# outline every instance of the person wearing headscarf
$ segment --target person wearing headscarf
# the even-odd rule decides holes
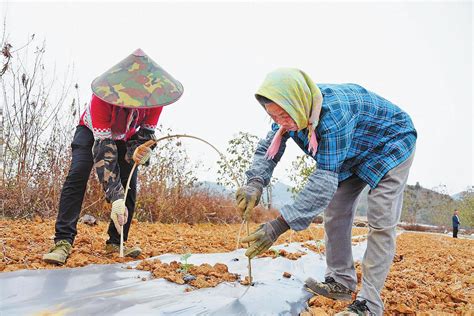
[[[262,225],[242,242],[251,242],[245,254],[251,258],[265,251],[288,229],[298,231],[306,229],[317,215],[324,211],[324,220],[327,268],[324,282],[318,282],[310,278],[306,281],[307,288],[318,294],[335,299],[351,300],[357,284],[357,280],[351,249],[351,227],[360,194],[366,186],[370,187],[367,213],[369,228],[367,247],[362,263],[362,286],[355,300],[340,315],[383,315],[383,304],[380,294],[394,256],[396,234],[395,229],[401,213],[403,193],[414,155],[417,133],[409,116],[395,104],[356,84],[315,84],[307,74],[299,69],[282,68],[269,73],[255,95],[257,100],[275,122],[266,138],[259,141],[250,169],[246,172],[247,184],[237,190],[236,197],[238,207],[244,219],[248,219],[254,206],[258,204],[264,187],[269,184],[273,171],[284,153],[287,140],[291,138],[304,152],[315,160],[316,169],[309,177],[305,186],[292,203],[282,207],[277,218]]]
[[[72,157],[70,169],[62,189],[55,229],[54,246],[42,257],[45,262],[63,265],[70,254],[77,231],[77,225],[91,169],[95,166],[98,178],[103,188],[106,200],[111,206],[110,221],[105,249],[107,253],[120,252],[120,233],[123,227],[123,240],[127,241],[135,207],[137,180],[137,168],[132,176],[128,193],[125,199],[125,188],[134,163],[141,165],[147,164],[152,150],[144,143],[155,138],[155,129],[164,106],[176,102],[183,94],[183,86],[141,50],[137,50],[93,81],[91,86],[93,94],[90,103],[82,114],[72,142]],[[124,256],[137,257],[142,251],[137,245],[133,247],[124,247]]]

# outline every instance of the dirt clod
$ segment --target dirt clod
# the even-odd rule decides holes
[[[400,235],[397,239],[397,248],[394,260],[381,295],[385,305],[384,315],[474,315],[474,293],[472,289],[474,270],[474,262],[472,258],[473,240],[454,239],[448,236],[420,233],[406,233]],[[322,308],[328,315],[332,315],[344,309],[349,304],[327,299],[321,296],[314,296],[309,301],[310,308],[307,315],[318,315]],[[361,263],[356,261],[355,266],[359,284],[357,290],[359,292],[362,276]]]
[[[137,267],[137,269],[151,272],[153,278],[163,278],[171,282],[179,284],[188,284],[196,288],[203,288],[214,287],[223,282],[233,282],[238,279],[238,275],[234,274],[228,272],[228,268],[225,264],[217,263],[213,266],[206,263],[199,265],[200,266],[193,265],[184,269],[183,264],[173,260],[170,264],[163,263],[158,259],[154,259],[152,260],[143,260]]]
[[[38,218],[37,221],[0,219],[0,272],[7,272],[25,269],[52,269],[71,268],[93,264],[106,264],[130,262],[136,259],[130,258],[119,258],[119,254],[107,255],[104,248],[107,237],[108,222],[98,221],[97,225],[91,226],[79,223],[77,227],[78,233],[73,246],[72,252],[65,265],[59,266],[43,262],[42,257],[53,245],[55,221]],[[227,252],[235,250],[237,240],[229,237],[237,236],[240,229],[240,224],[219,225],[211,223],[190,225],[186,224],[168,224],[141,222],[133,221],[128,241],[129,245],[139,244],[144,252],[137,259],[145,259],[168,253],[183,254],[188,253],[208,253]],[[321,239],[325,237],[323,229],[312,226],[312,229],[295,233],[287,232],[278,239],[275,245],[287,243],[290,239],[294,242],[305,242],[314,238]],[[364,234],[368,229],[354,228],[352,234]],[[256,229],[259,224],[251,223],[250,230]],[[248,247],[243,243],[240,247]]]
[[[241,285],[248,286],[252,286],[254,285],[252,281],[251,283],[250,280],[248,276],[245,276],[245,278],[239,282]]]
[[[302,256],[306,254],[307,253],[302,252],[298,252],[292,253],[287,251],[283,249],[278,250],[272,249],[270,249],[258,256],[259,258],[268,257],[274,258],[281,257],[288,258],[286,259],[292,260],[296,260],[300,258]]]

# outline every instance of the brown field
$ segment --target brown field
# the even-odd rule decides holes
[[[397,254],[382,294],[386,307],[386,315],[416,314],[423,315],[474,314],[474,240],[453,239],[447,236],[431,234],[406,232],[399,236],[397,242]],[[241,225],[211,224],[155,224],[134,222],[131,230],[129,244],[139,244],[144,251],[139,260],[166,253],[207,253],[233,251],[236,247],[236,240]],[[54,233],[54,221],[37,219],[36,221],[18,220],[0,220],[0,271],[4,272],[25,269],[56,269],[61,268],[41,262],[41,257],[51,246]],[[99,222],[97,226],[79,225],[73,252],[64,267],[77,267],[95,263],[104,264],[108,263],[127,262],[133,260],[106,255],[104,248],[106,237],[106,222]],[[310,308],[304,315],[330,315],[345,307],[343,303],[316,296],[309,300]],[[297,233],[285,233],[276,243],[322,239],[324,232],[319,226]],[[357,235],[366,233],[368,229],[355,227],[352,234]],[[251,229],[255,228],[258,224],[251,224]],[[360,267],[357,263],[358,273],[360,278]]]
[[[432,234],[407,232],[400,235],[397,240],[397,250],[394,261],[382,292],[382,296],[385,306],[385,315],[474,315],[474,240],[456,239],[446,236]],[[315,296],[309,300],[310,307],[309,312],[302,315],[331,315],[344,308],[346,304],[338,302],[319,296]],[[360,264],[356,262],[357,273],[359,281],[361,276]]]
[[[226,252],[235,250],[237,245],[237,237],[241,225],[237,224],[167,224],[139,222],[133,222],[129,236],[128,244],[139,244],[144,253],[138,259],[144,259],[167,253],[183,254],[188,253],[203,253]],[[39,218],[35,221],[21,220],[0,220],[0,271],[6,272],[22,269],[30,269],[59,268],[53,265],[42,262],[41,257],[53,245],[54,229],[54,221],[48,220],[44,221]],[[64,267],[78,267],[93,263],[103,264],[132,261],[135,259],[106,255],[104,247],[107,236],[106,232],[108,223],[100,221],[98,225],[92,226],[78,223],[78,232],[72,253]],[[300,232],[288,232],[279,238],[277,244],[288,242],[304,241],[323,238],[324,234],[322,228],[312,227],[311,229]],[[363,228],[354,228],[353,233],[357,235],[366,233],[367,229]],[[251,231],[256,228],[259,224],[250,224]],[[246,230],[244,226],[241,236],[244,236]]]

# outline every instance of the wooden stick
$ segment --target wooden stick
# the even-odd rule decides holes
[[[137,163],[135,162],[131,170],[126,186],[124,196],[125,202],[127,198],[128,191],[130,187],[131,177],[132,179],[135,170],[137,166]],[[119,257],[123,257],[124,255],[124,247],[123,242],[124,244],[123,235],[123,225],[121,225],[120,234],[120,252]],[[149,140],[143,144],[144,146],[149,147],[150,147],[156,143],[154,140]],[[135,153],[134,151],[133,158],[134,159],[135,157]]]
[[[124,244],[123,237],[123,226],[123,225],[119,227],[121,227],[120,236],[120,252],[119,257],[124,257],[124,249],[123,242]]]
[[[124,196],[125,201],[126,201],[128,192],[130,185],[131,179],[133,176],[133,174],[137,166],[137,162],[136,164],[135,162],[131,170],[126,186]],[[123,225],[121,225],[120,234],[120,252],[119,257],[121,257],[121,259],[124,255],[124,247],[123,242],[124,244],[123,235]]]
[[[252,274],[251,258],[249,256],[248,259],[248,268],[249,282],[249,286],[251,286],[253,281]],[[250,234],[249,226],[249,222],[247,220],[247,236],[251,235]],[[249,248],[250,247],[250,243],[248,243]]]
[[[169,135],[159,138],[155,140],[149,140],[143,145],[150,147],[155,144],[163,140],[174,138],[190,138],[195,139],[201,141],[205,143],[211,147],[217,152],[228,168],[235,183],[239,188],[241,185],[237,178],[232,169],[225,158],[225,156],[214,146],[210,143],[203,139],[195,136],[183,134],[177,134],[175,135]],[[125,193],[125,201],[127,196],[130,181],[137,164],[135,163],[129,176]],[[250,286],[252,282],[252,275],[251,260],[252,259],[248,258],[248,267]],[[122,227],[120,251],[120,257],[123,257],[123,225]],[[249,223],[247,220],[247,235],[250,235],[249,227]],[[239,231],[238,244],[240,239],[240,233]]]

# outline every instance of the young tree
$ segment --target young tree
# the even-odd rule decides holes
[[[7,42],[6,25],[6,19],[4,19],[2,36],[0,43],[2,59],[1,67],[0,72],[0,79],[4,75],[9,66],[10,62],[12,56],[10,51],[12,47],[10,43]],[[3,118],[4,104],[2,101],[0,108],[0,173],[2,176],[0,179],[0,184],[3,188],[3,164],[4,158],[3,154],[4,142],[4,120]]]
[[[53,124],[58,118],[70,88],[67,84],[59,87],[55,82],[55,74],[49,75],[43,61],[46,49],[44,41],[41,45],[35,47],[32,53],[30,44],[20,51],[13,54],[14,58],[6,72],[0,79],[4,102],[6,106],[4,114],[5,118],[5,143],[4,172],[9,179],[14,175],[19,180],[27,181],[31,178],[33,168],[38,162],[38,149],[42,143],[42,139],[48,138],[46,133],[51,133]]]
[[[440,184],[440,185],[433,187],[432,190],[433,191],[443,195],[449,195],[447,186],[443,184]]]
[[[254,154],[259,140],[257,136],[244,132],[240,132],[228,142],[228,146],[226,150],[227,156],[225,162],[222,158],[218,160],[219,169],[217,182],[221,185],[236,190],[239,185],[245,184],[246,180],[245,172],[249,169],[252,163]],[[265,195],[262,200],[262,201],[269,210],[272,204],[272,186],[277,182],[277,178],[273,177],[270,183],[265,190]]]
[[[303,155],[301,156],[297,156],[295,160],[291,164],[291,168],[286,170],[288,173],[290,179],[294,184],[290,191],[295,196],[303,189],[309,177],[316,169],[316,164],[315,160],[307,155]]]
[[[235,190],[246,182],[245,172],[250,168],[259,138],[257,136],[244,132],[240,132],[228,142],[226,161],[222,158],[218,160],[219,169],[217,183]]]
[[[420,209],[422,205],[421,192],[423,188],[421,186],[417,181],[415,186],[408,185],[405,189],[403,203],[401,219],[412,224],[417,223],[417,214]]]
[[[474,226],[474,186],[471,186],[467,188],[467,189],[463,194],[458,206],[459,210],[459,214],[461,223],[461,226],[468,228],[473,228]]]
[[[43,62],[46,50],[45,42],[37,44],[33,34],[25,44],[17,48],[6,41],[3,35],[2,44],[3,65],[0,74],[0,90],[2,101],[2,132],[1,149],[2,171],[1,177],[4,190],[3,194],[5,203],[3,207],[5,213],[14,216],[30,216],[37,212],[46,213],[54,209],[57,202],[58,187],[64,178],[64,160],[69,153],[68,147],[72,130],[74,125],[69,128],[65,125],[70,115],[65,104],[69,91],[72,72],[67,72],[60,85],[54,72],[49,72],[49,67]]]

